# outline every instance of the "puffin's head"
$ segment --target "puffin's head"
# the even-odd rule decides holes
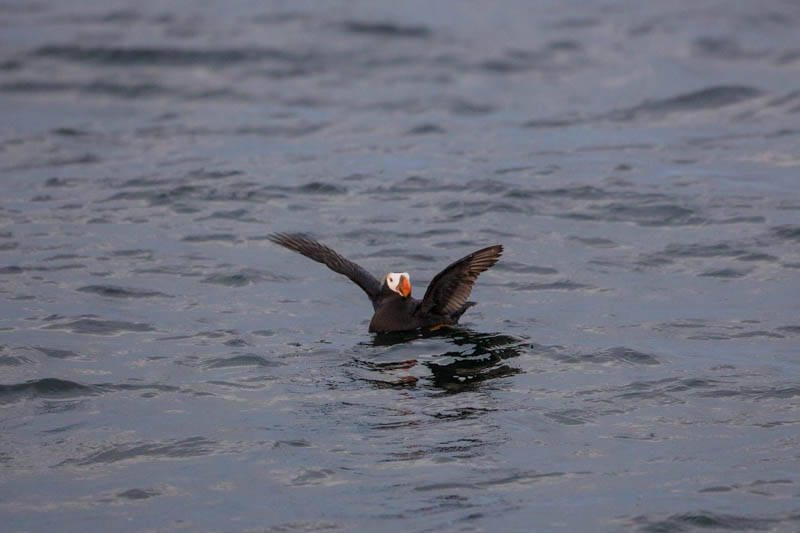
[[[384,281],[388,288],[404,297],[408,297],[411,293],[411,286],[409,276],[407,272],[399,273],[390,272],[385,276]]]

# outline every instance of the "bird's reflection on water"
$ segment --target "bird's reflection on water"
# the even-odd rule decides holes
[[[474,390],[487,380],[509,376],[521,371],[506,362],[520,355],[525,345],[524,341],[505,334],[480,332],[460,327],[445,327],[435,331],[421,330],[406,332],[376,334],[370,342],[360,344],[354,366],[362,370],[361,378],[380,386],[403,386],[414,385],[420,380],[430,380],[433,386],[451,392]],[[423,372],[421,366],[428,370]]]

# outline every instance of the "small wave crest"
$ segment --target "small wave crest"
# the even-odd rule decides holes
[[[31,398],[61,398],[63,399],[95,395],[101,392],[97,387],[85,385],[76,382],[54,378],[44,378],[23,383],[7,385],[0,385],[0,403],[9,403],[26,397]]]
[[[113,285],[91,285],[78,288],[77,291],[95,294],[102,296],[114,298],[137,298],[160,297],[167,297],[168,295],[161,292]]]

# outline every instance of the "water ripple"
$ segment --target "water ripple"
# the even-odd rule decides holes
[[[100,390],[92,386],[83,385],[75,382],[56,378],[42,378],[44,379],[33,380],[25,383],[6,385],[0,385],[0,401],[6,403],[16,401],[22,398],[72,398],[95,395],[100,393]]]
[[[82,458],[73,458],[64,460],[61,465],[89,466],[99,464],[109,464],[124,461],[136,460],[142,458],[185,458],[212,454],[220,451],[219,443],[204,437],[198,436],[164,442],[135,442],[104,446],[99,450],[89,454]]]
[[[77,289],[77,291],[96,294],[107,297],[118,298],[137,298],[160,297],[168,297],[170,296],[159,291],[152,291],[144,289],[125,287],[113,285],[89,285]]]
[[[147,323],[138,323],[123,321],[86,317],[45,326],[44,329],[57,330],[66,330],[75,333],[91,335],[117,335],[128,332],[143,332],[156,331],[156,327]]]
[[[62,44],[44,46],[34,50],[34,56],[63,59],[80,62],[88,62],[109,65],[137,65],[183,67],[203,66],[222,67],[244,62],[258,62],[269,61],[305,64],[313,61],[315,56],[311,54],[299,54],[278,49],[265,48],[199,49],[156,47],[92,47]]]
[[[742,515],[722,514],[706,511],[697,511],[674,514],[664,518],[652,518],[642,515],[633,519],[633,523],[644,533],[679,532],[698,529],[718,529],[736,531],[760,531],[771,530],[782,524],[788,526],[800,522],[800,516],[789,515],[782,518],[762,518]]]

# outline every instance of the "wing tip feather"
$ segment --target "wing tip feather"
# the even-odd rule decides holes
[[[320,244],[304,233],[297,233],[275,232],[267,235],[267,239],[272,242],[279,245],[294,251],[299,251],[302,246],[317,245]]]

